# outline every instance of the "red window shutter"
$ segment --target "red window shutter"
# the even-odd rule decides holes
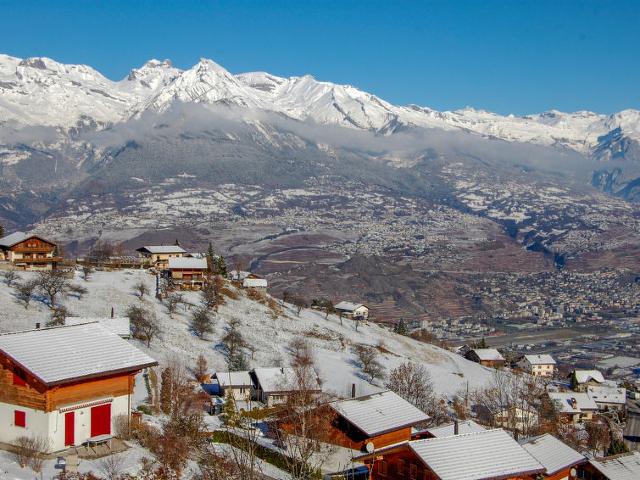
[[[16,373],[14,371],[13,376],[13,385],[20,386],[26,386],[26,381],[20,376]]]
[[[14,413],[14,424],[17,428],[18,427],[26,428],[26,413],[23,411],[15,410]]]
[[[111,434],[111,404],[106,404],[91,408],[91,424],[90,428],[92,437],[104,434]]]

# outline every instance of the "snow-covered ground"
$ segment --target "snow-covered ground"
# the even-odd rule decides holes
[[[207,358],[211,370],[226,370],[226,364],[219,342],[231,320],[238,319],[243,337],[254,350],[253,357],[248,356],[251,367],[284,366],[290,362],[286,347],[293,338],[300,337],[307,339],[313,347],[317,368],[325,390],[340,396],[346,396],[355,382],[358,394],[364,394],[379,390],[379,385],[371,385],[362,375],[351,347],[359,343],[380,347],[380,361],[388,371],[407,360],[424,364],[431,374],[437,391],[448,396],[467,388],[471,391],[490,379],[491,371],[443,349],[395,334],[376,324],[361,324],[356,332],[354,322],[345,319],[342,326],[336,316],[324,319],[324,314],[304,308],[299,316],[288,306],[283,309],[283,314],[275,318],[269,308],[248,298],[243,291],[238,291],[240,296],[236,301],[228,298],[215,315],[214,333],[202,341],[189,330],[190,309],[182,307],[171,319],[164,305],[151,296],[147,296],[142,302],[150,309],[154,310],[161,326],[161,334],[148,348],[132,339],[141,348],[157,359],[161,365],[178,361],[190,367],[200,353]],[[74,282],[86,287],[89,292],[80,299],[70,295],[60,301],[76,316],[109,316],[113,306],[116,317],[124,315],[128,306],[140,302],[133,292],[133,286],[140,281],[145,282],[153,293],[156,279],[144,270],[126,270],[114,272],[95,272],[87,283],[77,273]],[[49,310],[44,302],[34,300],[27,310],[15,297],[15,290],[2,283],[0,287],[0,333],[34,328],[37,321],[43,324],[49,319]],[[195,305],[199,303],[200,293],[187,292],[184,297]],[[29,273],[21,273],[21,277],[28,277]]]

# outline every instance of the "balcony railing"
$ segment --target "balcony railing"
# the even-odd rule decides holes
[[[17,253],[52,253],[55,249],[51,247],[17,247],[10,250]]]
[[[28,258],[17,258],[12,261],[15,263],[58,263],[63,261],[63,257],[40,257],[34,258],[30,257]]]

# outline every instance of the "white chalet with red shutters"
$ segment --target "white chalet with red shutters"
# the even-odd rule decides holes
[[[114,433],[114,420],[120,416],[129,417],[135,376],[141,369],[158,364],[156,361],[123,339],[96,323],[78,325],[4,334],[0,335],[0,443],[14,444],[19,437],[38,437],[47,441],[47,452],[53,452],[80,445],[91,439],[111,437]]]

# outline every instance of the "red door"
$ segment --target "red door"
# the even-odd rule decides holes
[[[91,408],[91,437],[111,433],[111,404],[105,404]]]
[[[75,416],[73,411],[65,413],[65,446],[73,446],[75,443]]]

